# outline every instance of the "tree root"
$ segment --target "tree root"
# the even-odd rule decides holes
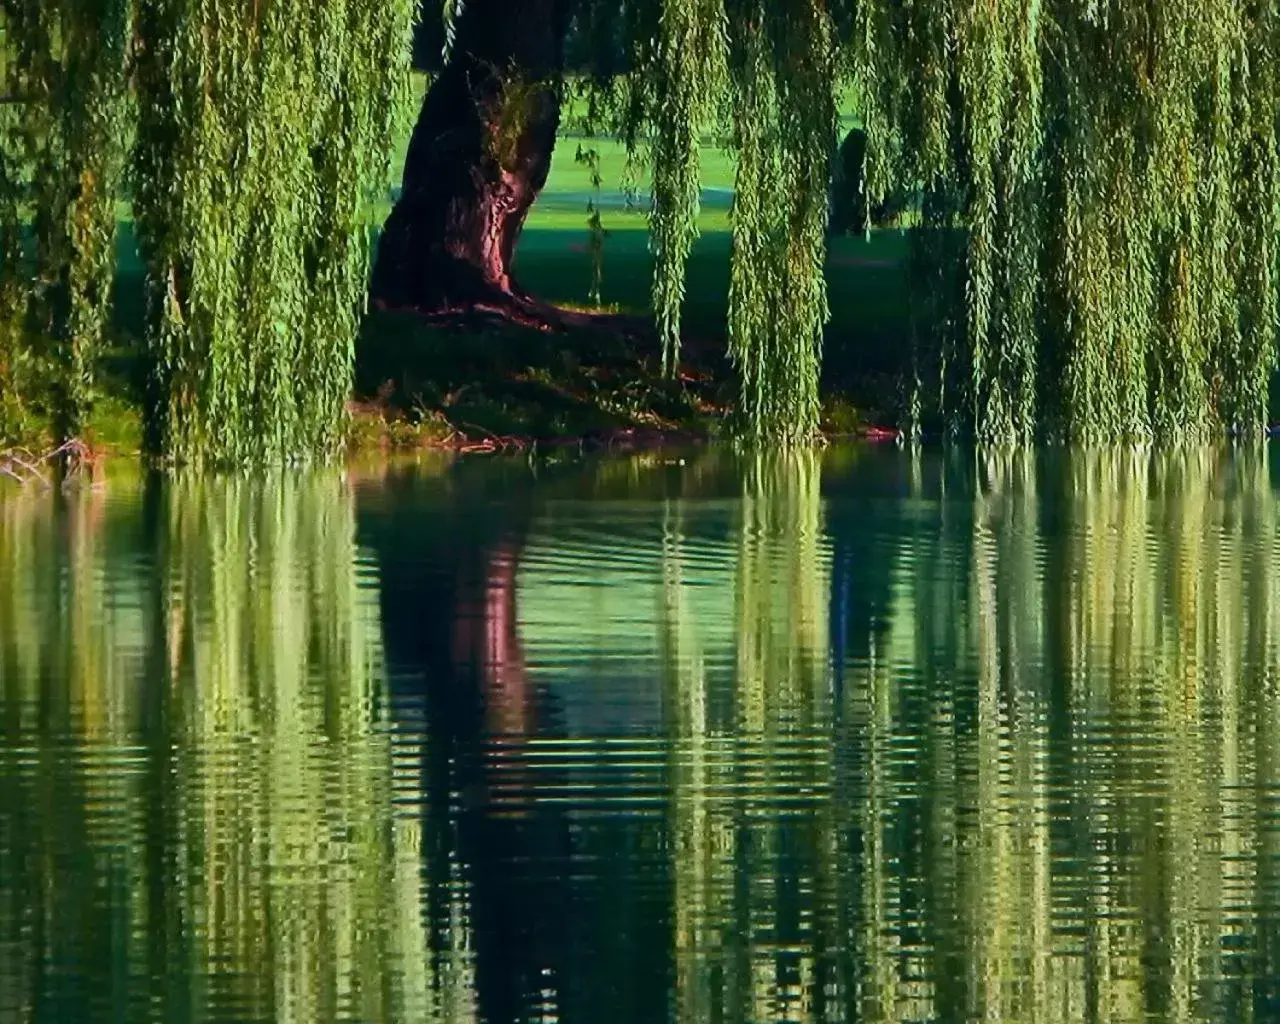
[[[645,317],[607,312],[595,312],[567,309],[527,295],[496,292],[467,303],[453,303],[430,308],[419,306],[393,306],[381,300],[374,300],[373,307],[382,311],[410,314],[430,325],[477,332],[498,327],[518,327],[556,334],[587,330],[605,332],[636,342],[649,341],[656,344],[656,333],[653,323]]]

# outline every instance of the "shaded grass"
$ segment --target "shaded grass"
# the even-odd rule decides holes
[[[680,431],[705,436],[719,432],[737,389],[725,342],[730,241],[726,232],[710,232],[699,241],[690,260],[684,317],[685,345],[681,380],[666,380],[660,374],[660,355],[652,337],[631,336],[608,327],[553,333],[493,323],[466,335],[403,313],[371,313],[357,350],[357,395],[370,396],[410,417],[442,417],[466,437],[517,433],[543,441],[629,429]],[[893,417],[907,339],[908,303],[902,267],[907,240],[895,231],[871,239],[833,239],[828,269],[833,317],[825,339],[824,428],[845,434]],[[584,232],[535,226],[524,233],[515,269],[524,287],[555,304],[585,308],[593,271]],[[613,232],[605,242],[602,302],[609,311],[643,314],[648,307],[652,264],[644,231],[631,229]]]
[[[604,326],[559,334],[498,324],[473,330],[465,336],[424,322],[413,314],[383,313],[369,317],[357,357],[357,393],[374,395],[383,406],[403,410],[412,423],[443,419],[461,439],[517,438],[544,443],[602,441],[628,432],[714,434],[724,413],[724,374],[689,364],[681,381],[662,378],[657,349],[640,339]]]

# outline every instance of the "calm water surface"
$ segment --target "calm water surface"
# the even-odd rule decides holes
[[[98,486],[0,495],[0,1022],[627,1022],[1280,1020],[1280,463],[1265,450],[981,457],[864,449],[755,460],[714,453],[606,459],[553,467],[493,461],[255,479],[145,477],[120,467]]]

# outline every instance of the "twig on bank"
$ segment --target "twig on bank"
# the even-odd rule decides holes
[[[38,455],[25,448],[21,447],[0,451],[0,474],[13,479],[23,486],[36,481],[47,487],[52,486],[51,472],[60,462],[65,471],[64,485],[76,477],[84,467],[92,462],[90,449],[80,440],[72,439],[47,452]]]

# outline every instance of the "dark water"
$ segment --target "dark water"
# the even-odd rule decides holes
[[[256,480],[145,479],[123,466],[98,486],[0,496],[0,1021],[591,1022],[1280,1020],[1280,467],[1265,450],[991,457],[863,449],[756,461],[719,454],[604,460],[560,467],[490,462]]]

